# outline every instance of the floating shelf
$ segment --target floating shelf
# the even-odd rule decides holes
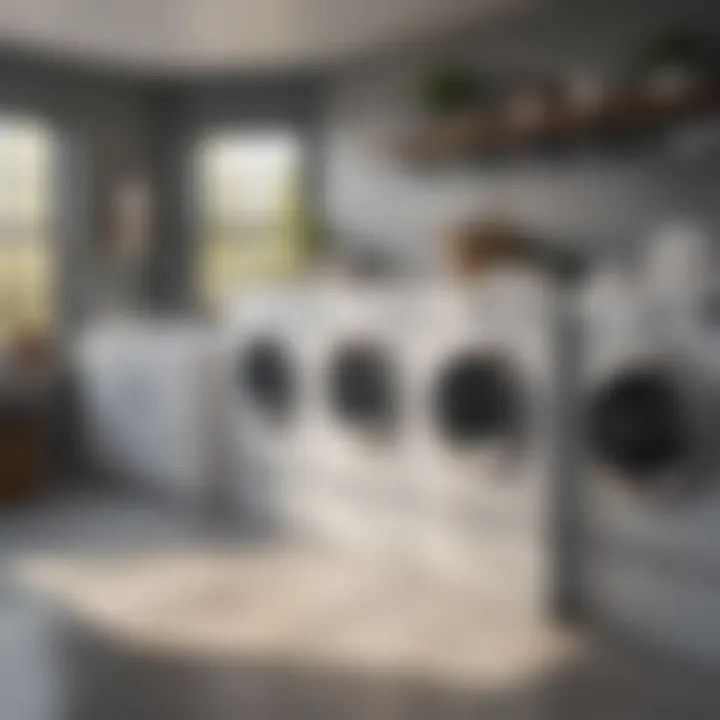
[[[432,164],[464,160],[483,155],[498,155],[545,144],[563,144],[591,138],[611,137],[628,133],[649,132],[680,121],[720,114],[720,83],[675,93],[661,94],[618,93],[593,106],[566,105],[548,108],[545,112],[528,113],[525,118],[499,117],[477,112],[451,118],[431,124],[403,139],[396,148],[401,159],[418,164]]]

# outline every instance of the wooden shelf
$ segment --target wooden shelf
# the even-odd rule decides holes
[[[400,158],[411,163],[428,164],[466,160],[478,156],[511,152],[545,144],[570,143],[584,139],[610,137],[626,133],[650,132],[676,122],[720,113],[720,84],[674,94],[661,95],[618,93],[595,107],[565,106],[553,108],[522,120],[479,113],[472,113],[434,123],[403,139],[396,148]]]

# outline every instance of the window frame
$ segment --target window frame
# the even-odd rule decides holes
[[[285,136],[291,139],[296,153],[296,168],[299,180],[297,202],[303,207],[312,208],[312,194],[308,188],[310,157],[307,135],[296,123],[265,121],[254,122],[224,122],[205,126],[193,139],[191,146],[191,160],[187,182],[189,204],[192,215],[191,286],[195,306],[215,312],[222,310],[222,306],[229,298],[209,307],[206,290],[203,286],[203,244],[207,241],[204,237],[206,226],[206,211],[204,205],[203,170],[201,150],[211,137],[220,138],[225,137],[229,138],[255,135],[259,137]],[[236,227],[239,235],[246,233],[250,235],[283,231],[283,219],[277,221],[258,225],[248,224],[247,229]],[[252,281],[267,279],[259,276]],[[227,223],[232,229],[234,223]]]
[[[55,125],[41,113],[0,105],[0,128],[14,126],[34,128],[44,145],[46,153],[43,162],[42,210],[32,219],[21,217],[21,212],[11,212],[6,208],[0,207],[0,254],[6,252],[9,247],[26,248],[36,245],[47,266],[44,291],[46,296],[45,305],[42,309],[43,322],[38,322],[35,313],[36,308],[29,312],[25,310],[18,313],[14,320],[0,320],[0,350],[4,349],[15,338],[26,332],[39,333],[49,337],[57,336],[61,315],[58,299],[61,291],[60,257],[57,228],[58,212],[57,198],[58,192],[58,166],[60,161],[59,134]],[[26,289],[10,291],[18,298],[17,303],[29,307],[32,303],[26,298],[33,291]],[[21,229],[4,231],[3,224],[7,228],[16,225]],[[18,236],[14,241],[9,238],[14,235]],[[4,280],[0,272],[0,284]]]

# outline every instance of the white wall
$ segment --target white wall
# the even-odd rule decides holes
[[[492,211],[503,213],[532,228],[552,242],[567,243],[625,255],[661,221],[679,215],[693,215],[715,224],[720,193],[720,172],[715,172],[719,134],[713,133],[713,157],[707,145],[690,156],[676,147],[683,138],[697,136],[692,127],[658,139],[648,146],[576,147],[563,156],[540,159],[521,154],[488,163],[422,174],[394,161],[383,145],[417,125],[422,116],[416,101],[418,84],[426,71],[457,59],[502,77],[522,72],[544,72],[561,77],[586,76],[611,78],[625,67],[633,49],[655,28],[665,28],[670,22],[711,23],[720,28],[717,10],[693,0],[679,5],[665,2],[638,4],[610,0],[600,4],[578,3],[536,11],[523,19],[481,29],[462,42],[417,47],[340,72],[330,85],[325,112],[327,178],[324,208],[341,244],[379,244],[412,263],[434,265],[438,238],[454,223]]]

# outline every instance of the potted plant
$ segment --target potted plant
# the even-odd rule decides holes
[[[424,78],[421,88],[421,97],[424,108],[431,116],[443,118],[460,115],[488,105],[492,95],[490,83],[471,70],[458,67],[447,67],[435,71]]]
[[[678,96],[690,92],[714,79],[720,67],[717,40],[702,33],[687,29],[671,29],[658,34],[652,38],[639,54],[635,62],[634,75],[639,79],[642,86],[654,94],[665,96]]]

